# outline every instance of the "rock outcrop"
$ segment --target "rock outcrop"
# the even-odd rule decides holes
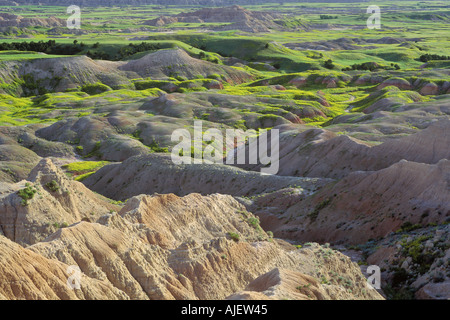
[[[260,282],[257,278],[273,270],[283,270],[283,279],[287,277],[289,284],[281,287],[289,297],[303,299],[383,299],[376,291],[368,289],[368,285],[358,266],[337,251],[315,244],[299,249],[281,240],[274,239],[259,226],[259,220],[231,196],[215,194],[207,197],[195,193],[181,198],[172,194],[151,196],[143,195],[131,198],[119,212],[106,209],[117,208],[103,201],[79,184],[66,179],[48,159],[44,159],[31,173],[29,178],[35,187],[41,185],[41,199],[33,199],[23,208],[16,208],[16,218],[9,217],[8,203],[2,198],[1,216],[0,252],[2,256],[0,263],[1,276],[0,296],[9,299],[222,299],[248,288],[256,291],[253,281]],[[76,220],[72,225],[63,227],[50,234],[40,226],[46,221],[57,217]],[[79,289],[72,290],[66,285],[71,273],[69,266],[80,268],[82,275]],[[72,198],[50,194],[57,191],[47,190],[49,181],[56,181],[61,188],[68,191]],[[104,210],[101,215],[82,218],[86,207],[92,210],[101,205]],[[320,277],[327,277],[330,283],[320,285],[320,294],[311,295],[309,290],[318,286]],[[292,286],[298,278],[299,284],[314,284],[313,288],[299,289],[298,295]],[[24,248],[5,237],[23,243],[33,244]],[[267,298],[284,298],[281,294],[273,296],[265,293]],[[350,281],[353,285],[349,291],[346,286]],[[5,198],[15,198],[17,194],[11,194]]]
[[[228,300],[269,300],[273,299],[278,300],[328,300],[332,297],[332,299],[347,300],[352,300],[349,290],[340,290],[330,283],[338,283],[338,278],[327,274],[322,277],[322,283],[315,278],[296,271],[276,268],[252,281],[243,291],[227,297]],[[375,290],[368,285],[367,290],[375,295]],[[341,281],[349,283],[353,280],[346,279]]]
[[[401,161],[385,169],[373,172],[356,172],[349,175],[338,182],[323,188],[313,196],[292,206],[283,212],[285,219],[293,220],[286,224],[279,222],[278,229],[273,229],[278,236],[306,241],[310,240],[322,242],[329,241],[335,243],[363,243],[371,239],[383,238],[392,232],[398,231],[404,223],[426,225],[430,223],[442,224],[450,217],[450,195],[449,191],[450,161],[445,159],[433,165],[405,161]],[[271,229],[271,225],[262,224]]]
[[[30,250],[26,249],[15,243],[0,235],[0,299],[17,300],[82,300],[105,299],[126,299],[127,297],[124,293],[107,283],[94,279],[82,275],[81,280],[82,285],[79,290],[72,290],[68,285],[68,279],[72,275],[69,266],[56,260],[49,259]]]
[[[113,164],[104,167],[82,182],[91,189],[115,200],[124,200],[140,194],[167,193],[172,193],[182,196],[193,192],[205,195],[215,193],[227,194],[237,196],[252,196],[266,192],[271,192],[291,186],[301,187],[302,193],[310,194],[331,180],[325,179],[273,176],[265,175],[255,172],[249,172],[226,165],[214,164],[188,164],[174,165],[170,155],[160,154],[150,154],[143,156],[132,157],[121,163]]]
[[[58,27],[62,26],[66,24],[65,20],[54,17],[44,18],[26,18],[12,14],[6,13],[0,13],[0,27],[17,27],[22,28],[38,26],[43,27]]]
[[[384,271],[381,278],[383,286],[390,286],[394,291],[397,297],[405,297],[405,293],[417,299],[449,300],[450,296],[449,285],[450,287],[450,276],[448,271],[450,260],[450,238],[449,236],[450,228],[448,224],[439,225],[431,224],[422,229],[417,225],[405,224],[402,232],[394,233],[369,245],[369,249],[366,253],[368,264],[380,266]]]
[[[54,234],[42,242],[28,248],[48,258],[59,260],[69,265],[78,265],[86,276],[97,279],[115,287],[123,292],[131,299],[222,299],[242,289],[255,278],[275,268],[281,268],[309,274],[309,278],[324,274],[331,277],[332,271],[343,270],[342,276],[350,279],[356,285],[346,296],[351,299],[380,299],[378,293],[367,290],[367,284],[358,267],[347,258],[332,250],[327,253],[318,245],[309,249],[299,250],[279,240],[273,240],[257,225],[253,224],[255,217],[230,196],[214,195],[203,197],[196,193],[182,198],[173,195],[141,196],[130,199],[120,213],[107,214],[96,223],[81,222]],[[330,298],[337,297],[344,284],[337,282],[329,285]],[[317,270],[312,262],[322,263]]]
[[[28,245],[41,241],[62,227],[70,225],[83,219],[94,221],[102,215],[112,210],[118,211],[119,207],[110,203],[110,201],[94,193],[78,182],[71,180],[48,159],[42,159],[38,165],[31,172],[27,180],[10,185],[6,192],[0,193],[0,228],[4,236],[22,245]]]
[[[205,78],[211,75],[216,74],[224,75],[227,82],[239,84],[252,80],[252,76],[242,71],[237,70],[230,67],[216,64],[191,57],[183,49],[171,49],[169,50],[161,50],[147,55],[137,60],[131,60],[118,68],[123,71],[133,72],[144,78],[149,77],[156,79],[166,78],[175,73],[180,76],[190,79],[194,79],[198,74]]]
[[[183,13],[173,16],[162,16],[152,20],[146,21],[144,24],[152,26],[162,27],[168,24],[175,23],[231,23],[218,29],[222,30],[238,30],[255,33],[256,32],[270,32],[269,28],[280,27],[273,20],[282,18],[279,14],[253,11],[247,10],[237,5],[229,7],[221,8],[205,8],[193,12]]]
[[[450,159],[450,120],[443,120],[434,122],[425,129],[411,135],[397,139],[393,139],[384,143],[374,146],[366,142],[344,135],[338,135],[333,132],[323,129],[311,129],[307,130],[303,127],[283,127],[280,136],[280,168],[278,175],[293,176],[324,177],[338,179],[342,178],[355,171],[374,171],[386,168],[404,159],[409,161],[435,164],[442,159]],[[260,165],[246,165],[245,168],[253,170],[260,170]]]

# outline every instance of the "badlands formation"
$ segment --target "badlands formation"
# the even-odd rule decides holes
[[[239,0],[243,7],[230,0],[83,0],[83,27],[80,31],[65,31],[65,19],[53,18],[70,0],[0,0],[0,31],[4,40],[0,53],[0,299],[229,300],[327,300],[450,299],[450,56],[442,55],[449,50],[447,8],[440,1],[422,2],[417,6],[400,0],[383,16],[383,30],[366,30],[365,3],[315,5],[288,1],[270,4],[262,0]],[[279,168],[276,175],[264,175],[259,172],[275,163],[233,165],[213,163],[175,164],[171,153],[178,142],[171,135],[180,128],[200,143],[177,153],[191,159],[213,148],[214,155],[226,158],[225,147],[250,149],[248,142],[217,143],[203,138],[209,128],[226,136],[227,129],[279,133]],[[372,266],[380,267],[381,289],[375,290],[367,281]],[[80,287],[72,290],[67,284],[75,267],[81,271]],[[201,137],[194,132],[198,122],[202,123]],[[400,20],[421,28],[403,27]],[[228,5],[214,9],[204,4]]]
[[[31,173],[28,180],[5,186],[1,193],[2,215],[0,221],[1,278],[0,297],[7,299],[220,299],[228,298],[291,299],[382,299],[381,295],[368,284],[357,264],[339,252],[313,243],[300,249],[265,232],[259,225],[259,220],[232,196],[216,194],[205,196],[194,193],[181,197],[172,194],[158,195],[141,195],[130,198],[124,206],[119,208],[77,182],[69,180],[49,159],[43,159]],[[72,265],[78,265],[83,273],[81,290],[69,290],[66,284],[68,277],[67,268]],[[25,208],[16,192],[26,183],[38,192]],[[48,190],[48,181],[56,181],[59,190]],[[56,222],[67,225],[63,228],[54,231]],[[320,283],[320,279],[327,279],[327,284]]]

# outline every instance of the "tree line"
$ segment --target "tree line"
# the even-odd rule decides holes
[[[46,42],[42,41],[34,42],[35,41],[27,42],[17,42],[5,43],[7,42],[0,43],[0,51],[10,50],[17,51],[29,51],[40,52],[49,54],[68,55],[73,55],[78,53],[84,50],[85,45],[82,43],[79,44],[76,40],[70,44],[57,44],[55,40],[50,40]]]
[[[137,44],[131,43],[120,48],[116,54],[105,50],[101,50],[101,44],[98,42],[90,46],[76,40],[68,44],[58,44],[55,40],[43,41],[42,40],[37,42],[33,41],[29,42],[17,42],[5,43],[7,42],[0,43],[0,51],[28,51],[39,52],[48,54],[63,55],[76,55],[88,49],[86,55],[93,59],[112,60],[120,60],[140,52],[150,51],[162,49],[161,43],[152,43],[144,42]]]

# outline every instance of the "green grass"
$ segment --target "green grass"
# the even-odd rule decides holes
[[[248,123],[241,117],[249,116],[262,121],[279,119],[289,113],[301,110],[313,110],[322,112],[326,117],[316,116],[302,119],[310,126],[325,126],[335,117],[344,114],[351,105],[355,116],[380,99],[389,98],[400,104],[430,100],[413,91],[403,91],[390,88],[374,94],[375,85],[356,86],[350,79],[362,75],[403,78],[408,81],[419,79],[439,84],[450,79],[442,69],[450,67],[448,61],[430,61],[426,69],[419,68],[423,63],[418,58],[425,53],[440,54],[450,51],[448,9],[442,1],[396,1],[397,9],[393,9],[391,2],[383,1],[378,3],[383,13],[381,30],[369,30],[365,28],[367,3],[353,3],[350,9],[361,11],[352,13],[346,3],[272,3],[245,6],[249,9],[290,14],[281,24],[290,29],[273,30],[269,33],[249,34],[237,31],[209,32],[196,32],[201,29],[218,25],[206,23],[179,23],[166,26],[171,32],[161,32],[156,26],[136,31],[144,21],[162,15],[176,14],[195,7],[191,6],[182,7],[125,6],[119,10],[106,10],[102,8],[83,7],[83,29],[92,33],[81,35],[66,34],[64,29],[59,37],[48,35],[49,28],[37,27],[4,34],[2,42],[54,40],[59,44],[69,44],[76,40],[87,45],[80,54],[85,54],[89,51],[119,59],[121,50],[131,43],[138,44],[144,40],[131,40],[136,37],[149,38],[144,41],[162,49],[181,48],[193,57],[200,58],[203,51],[207,60],[220,59],[219,64],[223,64],[221,58],[231,56],[246,60],[250,66],[232,67],[253,74],[255,81],[236,86],[224,82],[224,89],[215,93],[242,97],[251,96],[260,99],[274,100],[236,107],[229,124],[245,128]],[[135,79],[123,87],[110,88],[101,83],[94,83],[68,92],[52,93],[41,92],[38,96],[25,97],[20,90],[28,86],[34,88],[39,84],[28,76],[12,80],[0,79],[0,112],[0,126],[17,126],[33,124],[47,124],[70,117],[101,116],[108,114],[101,109],[114,105],[119,109],[127,110],[149,98],[162,95],[165,84],[176,84],[179,88],[177,92],[192,96],[195,91],[206,91],[205,84],[212,79],[223,80],[221,74],[212,74],[205,79],[188,80],[178,77],[169,80]],[[417,43],[413,41],[405,46],[400,43],[355,45],[356,50],[338,50],[326,51],[289,49],[282,44],[334,40],[342,38],[379,39],[384,37],[403,38],[421,38]],[[68,16],[59,6],[21,6],[7,8],[13,13],[28,17],[47,17],[51,15],[64,19]],[[15,60],[60,57],[33,52],[3,51],[0,55],[0,69]],[[352,71],[342,73],[341,69],[366,62],[374,62],[383,66],[398,64],[401,69],[397,71],[385,70],[372,72]],[[338,79],[338,88],[329,88],[315,81],[320,77],[332,77]],[[208,110],[195,110],[194,116],[205,120],[220,115]],[[303,29],[307,25],[328,23],[336,26],[327,30]],[[306,77],[307,83],[299,89],[292,87],[289,81],[297,77]],[[150,50],[125,57],[124,60],[138,59],[155,50]],[[266,87],[266,82],[270,85],[280,84],[286,87],[286,91],[279,91]],[[165,146],[157,143],[149,147],[155,152],[165,152]],[[85,178],[94,171],[75,172],[77,180]],[[337,15],[338,19],[320,20],[320,14]],[[323,65],[330,58],[336,68],[328,71]],[[267,64],[277,67],[277,71],[268,71],[260,66]],[[97,153],[100,145],[86,156]],[[78,146],[77,152],[81,155],[86,153]],[[321,99],[325,99],[330,106],[324,106]],[[25,34],[31,38],[17,38]]]
[[[64,113],[65,117],[69,115],[79,117],[90,115],[94,110],[93,104],[99,106],[103,104],[116,103],[124,104],[133,103],[141,99],[160,96],[163,92],[155,88],[138,91],[130,89],[124,89],[109,91],[91,96],[84,92],[69,92],[49,93],[36,97],[15,97],[11,95],[4,94],[0,94],[0,126],[17,126],[38,123],[51,123],[62,119]],[[59,114],[53,111],[59,110]]]
[[[20,51],[0,51],[0,61],[11,61],[36,59],[49,58],[54,58],[67,57],[67,55],[52,55],[41,53],[34,52]]]
[[[368,96],[354,102],[353,104],[354,108],[351,110],[354,112],[361,112],[371,105],[380,100],[388,98],[400,104],[412,103],[422,101],[429,101],[430,99],[429,97],[425,97],[414,91],[402,91],[396,87],[388,86],[379,91],[377,91]]]
[[[88,84],[87,84],[81,87],[80,90],[81,91],[86,93],[90,95],[95,95],[110,91],[112,91],[112,89],[108,86],[104,84],[97,82],[98,83]]]
[[[65,165],[61,167],[66,170],[71,176],[73,176],[76,181],[82,181],[94,173],[98,170],[103,167],[110,163],[107,161],[83,161],[79,162],[75,162]]]

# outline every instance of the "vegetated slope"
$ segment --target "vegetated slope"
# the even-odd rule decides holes
[[[49,126],[36,131],[36,135],[49,141],[70,142],[82,148],[81,155],[88,157],[96,157],[111,161],[122,161],[132,156],[144,154],[151,152],[141,142],[129,136],[118,133],[116,129],[112,126],[107,118],[97,117],[86,117],[82,118],[71,118],[59,121]]]
[[[36,166],[40,159],[38,155],[32,151],[18,144],[17,139],[13,139],[9,134],[5,134],[5,131],[10,131],[4,128],[0,128],[0,181],[5,182],[15,182],[26,178],[33,167]]]
[[[72,57],[51,58],[33,59],[27,60],[2,62],[5,68],[2,72],[6,83],[11,84],[17,83],[17,92],[8,92],[20,95],[36,95],[51,92],[61,92],[70,89],[74,89],[81,86],[100,82],[117,89],[122,86],[130,85],[130,80],[126,77],[126,73],[117,70],[117,66],[121,63],[105,61],[95,61],[86,56],[70,56]]]
[[[116,88],[122,85],[130,84],[124,73],[118,71],[117,67],[121,63],[93,60],[86,56],[77,56],[75,57],[43,59],[39,59],[23,62],[22,67],[18,73],[22,75],[31,75],[34,79],[43,81],[45,80],[59,82],[55,87],[54,91],[63,91],[69,88],[75,88],[81,85],[100,82],[112,87]]]
[[[139,194],[168,193],[174,193],[181,196],[194,192],[204,194],[220,193],[232,195],[247,196],[273,191],[291,186],[300,186],[306,194],[313,192],[330,180],[324,179],[270,176],[265,176],[255,172],[249,172],[226,165],[212,164],[192,164],[174,165],[170,155],[158,154],[151,154],[130,158],[119,164],[112,164],[104,167],[83,181],[89,188],[110,198],[118,200],[124,200]]]
[[[218,76],[231,84],[238,84],[252,80],[252,76],[246,72],[230,67],[190,57],[182,48],[172,50],[162,50],[146,55],[139,59],[126,62],[117,62],[102,60],[94,60],[86,56],[73,56],[57,58],[48,58],[13,61],[3,61],[0,73],[4,82],[0,92],[18,95],[36,95],[51,92],[62,92],[68,89],[75,89],[90,84],[104,84],[108,90],[134,87],[131,79],[142,77],[150,77],[154,79],[166,79],[173,76],[181,76],[188,79],[194,79],[200,76],[204,78],[213,75]]]
[[[226,81],[234,84],[238,84],[246,82],[252,79],[251,75],[242,71],[226,66],[215,64],[211,62],[193,58],[187,54],[183,49],[171,49],[167,50],[161,50],[147,55],[137,60],[131,60],[118,69],[128,71],[132,71],[143,77],[150,77],[153,79],[159,79],[166,78],[170,76],[180,76],[185,78],[192,79],[199,75],[205,78],[214,74],[224,75]]]
[[[363,47],[365,50],[372,49],[376,49],[376,46],[370,46],[370,44],[402,44],[409,45],[412,47],[416,46],[411,42],[416,42],[422,40],[419,38],[404,38],[385,37],[376,39],[352,38],[341,38],[325,41],[307,42],[293,43],[289,43],[285,44],[286,47],[297,50],[322,50],[326,51],[341,50],[354,50],[363,49],[359,46],[365,46]]]
[[[416,92],[400,92],[406,96],[401,97],[387,97],[377,101],[365,108],[363,112],[357,112],[345,113],[331,120],[327,124],[326,129],[340,134],[344,133],[350,136],[364,141],[377,143],[391,141],[420,132],[422,130],[427,128],[437,121],[446,120],[450,119],[450,100],[448,95],[439,96],[427,101],[409,103],[402,100],[408,97],[411,93],[416,95]]]
[[[431,71],[425,72],[422,70],[383,70],[379,64],[375,62],[367,62],[366,64],[374,68],[371,72],[367,70],[350,75],[344,71],[330,71],[296,72],[289,74],[279,75],[256,81],[250,85],[252,86],[265,84],[291,86],[315,89],[321,84],[328,88],[335,88],[339,85],[373,86],[377,85],[374,92],[364,99],[351,104],[353,109],[362,110],[374,103],[382,97],[388,96],[388,98],[402,98],[406,101],[421,101],[421,96],[443,95],[450,93],[449,70],[436,68]],[[259,48],[258,53],[264,54],[264,50],[277,48],[269,44],[267,48]],[[412,89],[421,95],[411,93]]]
[[[209,126],[220,124],[225,124],[231,127],[241,124],[242,128],[256,129],[263,128],[271,128],[280,124],[295,123],[302,123],[302,118],[312,117],[316,115],[321,115],[325,116],[326,108],[315,101],[297,101],[300,103],[304,102],[305,106],[299,106],[296,101],[286,101],[286,99],[276,98],[270,97],[270,94],[277,95],[276,89],[267,88],[265,91],[266,95],[239,95],[225,94],[214,92],[196,92],[189,95],[183,95],[178,93],[164,94],[158,97],[145,102],[139,109],[154,114],[180,118],[194,117],[207,121]],[[319,95],[311,95],[304,99],[316,99],[325,103]],[[274,105],[278,107],[270,107]]]
[[[405,224],[401,231],[376,241],[366,244],[363,253],[367,258],[367,264],[376,265],[385,270],[382,274],[382,284],[387,288],[388,297],[396,299],[425,299],[446,300],[450,299],[450,275],[448,271],[450,260],[450,226],[446,224],[438,226],[431,224],[423,228],[410,224]]]
[[[66,226],[83,219],[95,221],[100,216],[112,210],[120,209],[101,196],[95,194],[80,183],[70,179],[48,159],[42,159],[39,163],[31,172],[27,180],[14,184],[4,184],[4,189],[0,194],[0,229],[2,234],[8,238],[22,245],[35,243],[41,241],[61,227]]]

